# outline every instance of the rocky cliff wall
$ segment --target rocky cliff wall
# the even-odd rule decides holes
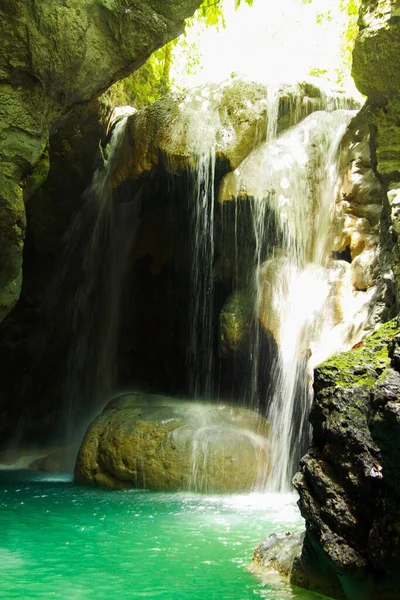
[[[358,89],[367,96],[366,111],[368,112],[371,131],[371,142],[375,156],[375,166],[377,174],[386,187],[387,195],[382,216],[383,247],[389,252],[393,251],[390,261],[394,272],[394,284],[397,289],[400,278],[400,249],[398,237],[400,230],[400,215],[399,211],[400,195],[400,75],[398,66],[400,62],[400,9],[397,0],[364,0],[361,6],[359,22],[359,30],[354,49],[352,74]]]
[[[399,580],[398,568],[399,556],[399,489],[398,467],[400,440],[400,420],[399,329],[397,321],[391,321],[353,350],[332,358],[317,368],[315,376],[315,399],[310,418],[313,428],[313,440],[311,448],[301,461],[300,470],[294,478],[295,486],[300,494],[300,509],[306,520],[306,534],[301,556],[292,573],[292,580],[296,583],[336,598],[352,600],[390,600],[398,598]]]
[[[20,294],[22,278],[22,255],[25,231],[25,211],[24,204],[32,190],[46,175],[48,167],[46,150],[50,132],[55,130],[64,116],[73,106],[88,102],[116,81],[138,68],[153,51],[181,33],[185,18],[191,15],[200,4],[200,0],[187,0],[183,2],[165,2],[161,0],[148,0],[137,3],[125,0],[5,0],[0,5],[0,29],[2,33],[2,51],[0,55],[0,322],[14,305]]]

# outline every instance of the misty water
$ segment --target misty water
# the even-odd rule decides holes
[[[43,475],[20,471],[0,471],[0,597],[5,600],[43,600],[49,598],[64,600],[126,600],[134,598],[155,598],[173,600],[246,600],[252,598],[271,600],[317,600],[323,597],[293,587],[273,573],[265,584],[248,570],[254,545],[271,533],[302,529],[303,524],[299,515],[294,494],[258,494],[213,496],[181,493],[169,494],[149,492],[145,490],[111,491],[80,487],[73,484],[69,475]]]

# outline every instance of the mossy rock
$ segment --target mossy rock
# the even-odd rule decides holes
[[[291,578],[294,583],[331,596],[348,600],[374,600],[378,599],[397,600],[399,583],[398,566],[400,557],[399,522],[400,478],[398,474],[400,455],[400,325],[396,319],[385,324],[350,351],[331,358],[317,367],[314,385],[315,397],[310,417],[313,428],[313,440],[308,452],[301,460],[299,471],[292,480],[300,496],[299,505],[306,522],[306,536],[301,556],[296,564],[296,571]]]
[[[383,325],[374,333],[366,338],[349,351],[334,356],[318,366],[315,373],[315,387],[319,389],[322,383],[324,387],[331,385],[354,389],[355,386],[365,386],[372,388],[378,378],[383,377],[390,363],[388,344],[393,337],[400,332],[400,326],[396,319]]]
[[[252,294],[246,290],[234,292],[227,300],[222,309],[220,315],[220,347],[223,354],[229,354],[237,351],[245,345],[250,335],[251,325],[254,315],[255,300]]]
[[[268,86],[257,82],[234,77],[217,84],[207,84],[186,93],[169,94],[130,117],[127,132],[132,155],[116,174],[117,182],[149,172],[161,164],[166,171],[176,173],[197,167],[199,160],[210,160],[212,150],[218,160],[234,169],[265,139],[267,133],[268,113]],[[324,92],[315,86],[304,83],[292,84],[283,84],[273,89],[276,99],[278,116],[277,129],[281,131],[299,122],[310,113],[331,106],[343,105],[355,107],[354,100],[334,90]]]
[[[124,395],[111,401],[89,427],[78,454],[75,469],[75,479],[78,483],[91,484],[117,488],[126,487],[146,488],[163,491],[189,490],[199,492],[215,493],[251,491],[264,485],[268,472],[268,423],[261,416],[246,408],[181,400],[137,392]]]

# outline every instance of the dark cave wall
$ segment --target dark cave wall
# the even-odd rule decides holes
[[[111,85],[140,66],[153,51],[181,33],[185,18],[191,15],[200,4],[200,0],[189,0],[177,3],[150,1],[137,4],[124,0],[84,0],[78,3],[58,0],[4,0],[0,7],[0,28],[2,32],[2,51],[0,60],[0,320],[6,316],[18,300],[22,282],[22,257],[26,223],[24,204],[32,190],[32,181],[40,179],[46,174],[46,150],[50,134],[58,128],[62,119],[74,106],[87,103]]]

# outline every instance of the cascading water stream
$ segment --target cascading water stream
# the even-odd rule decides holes
[[[266,234],[265,224],[267,207],[266,203],[259,202],[251,204],[253,231],[255,246],[254,258],[255,264],[255,281],[259,280],[265,250]],[[276,85],[268,85],[267,90],[266,106],[267,112],[267,123],[265,144],[268,145],[276,138],[278,125],[280,94],[280,88]],[[258,410],[260,407],[260,398],[259,381],[261,332],[257,326],[254,331],[251,354],[252,368],[252,378],[249,397],[251,407]],[[262,299],[261,288],[257,285],[255,291],[255,315],[259,315]]]
[[[213,274],[214,250],[215,162],[216,162],[215,149],[212,145],[209,150],[202,153],[197,157],[197,163],[191,174],[192,192],[189,196],[191,221],[192,245],[190,319],[190,333],[188,359],[190,370],[190,392],[195,397],[202,395],[210,398],[212,391],[212,377],[214,354],[214,327],[213,318],[214,284]]]
[[[251,380],[246,391],[249,406],[257,410],[263,404],[268,406],[268,418],[271,424],[271,458],[272,470],[268,485],[273,492],[289,489],[292,473],[309,439],[308,415],[312,396],[312,367],[329,353],[346,348],[349,340],[339,336],[337,345],[324,355],[318,345],[320,339],[337,324],[335,317],[335,288],[339,274],[335,264],[328,265],[331,247],[332,206],[335,200],[337,181],[337,149],[345,129],[355,112],[338,108],[346,101],[327,95],[325,99],[326,111],[316,111],[278,138],[282,86],[270,85],[267,89],[267,123],[264,143],[251,154],[253,165],[249,168],[251,184],[245,183],[251,208],[254,249],[254,311],[255,325],[250,345]],[[213,270],[214,256],[214,218],[215,139],[208,131],[195,154],[197,162],[191,173],[191,190],[189,194],[192,234],[192,251],[189,349],[190,391],[194,397],[211,397],[213,392],[213,369],[215,361],[214,284]],[[268,399],[265,403],[261,397],[260,374],[263,369],[263,352],[264,336],[257,322],[262,324],[276,351],[270,373],[264,373],[270,380]],[[298,97],[292,97],[286,121],[299,120],[304,113],[303,99],[300,93]],[[248,158],[237,169],[237,190],[241,188]],[[239,264],[240,251],[236,234],[234,250],[236,270]],[[240,217],[236,201],[234,226],[237,235]],[[208,114],[208,125],[215,119]],[[254,169],[254,155],[259,166]]]
[[[111,393],[114,381],[120,305],[123,281],[137,225],[139,202],[114,203],[112,179],[117,164],[120,160],[127,118],[123,117],[115,126],[107,150],[107,159],[103,167],[95,172],[91,185],[84,194],[84,204],[71,223],[65,239],[66,247],[63,270],[58,277],[56,298],[71,284],[71,273],[75,276],[75,289],[70,297],[68,310],[71,330],[71,337],[64,388],[64,413],[61,417],[67,441],[72,439],[77,428],[87,421],[88,415],[103,405]],[[77,263],[77,256],[82,256],[82,263]]]
[[[288,132],[264,145],[260,151],[260,180],[256,183],[259,189],[253,208],[255,223],[265,223],[266,207],[273,213],[279,230],[282,245],[261,265],[256,261],[255,281],[257,290],[256,311],[264,327],[277,343],[277,357],[271,374],[272,386],[267,417],[271,424],[271,454],[272,470],[268,485],[272,491],[283,491],[290,487],[291,476],[309,436],[307,421],[311,398],[311,375],[309,371],[310,356],[323,327],[333,327],[332,300],[333,275],[329,268],[331,208],[335,198],[337,175],[336,161],[338,144],[353,113],[349,111],[335,111],[331,113],[320,112],[314,113]]]

